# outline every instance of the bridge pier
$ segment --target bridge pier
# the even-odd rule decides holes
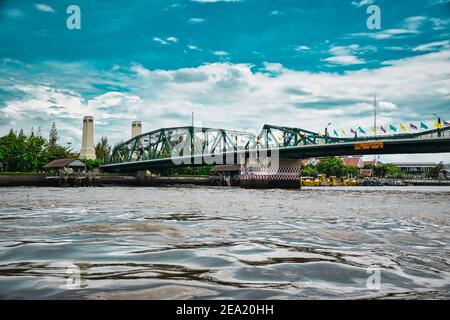
[[[242,188],[269,189],[279,188],[282,189],[301,189],[300,172],[300,160],[296,159],[279,159],[276,165],[269,163],[263,159],[258,159],[251,161],[251,158],[249,162],[247,159],[245,164],[241,165],[240,184]]]

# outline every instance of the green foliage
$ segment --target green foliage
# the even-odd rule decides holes
[[[345,167],[346,175],[352,175],[354,177],[359,175],[360,173],[359,169],[353,166],[347,165]]]
[[[44,165],[54,159],[69,158],[75,157],[75,155],[67,148],[54,144],[48,143],[45,138],[42,137],[39,130],[37,134],[33,130],[29,136],[25,135],[21,129],[18,135],[12,128],[7,136],[0,137],[0,171],[17,172],[31,172],[41,170]]]
[[[302,166],[301,173],[302,176],[317,176],[317,172],[316,168],[313,164],[309,164],[305,166]]]
[[[327,176],[335,176],[340,177],[345,176],[347,175],[346,168],[343,162],[339,158],[333,157],[329,157],[320,160],[316,167],[317,172],[321,174],[325,174]]]
[[[97,159],[91,160],[93,159],[81,159],[82,162],[85,163],[86,166],[86,170],[89,171],[96,168],[99,168],[101,164],[99,160]]]
[[[382,168],[382,175],[383,177],[394,178],[399,178],[403,177],[403,174],[400,168],[397,166],[393,164],[388,164],[383,164],[381,170]]]
[[[106,136],[102,137],[95,147],[95,153],[97,158],[100,162],[101,164],[105,164],[109,156],[111,151],[111,147],[108,142],[108,140]]]
[[[435,179],[439,178],[439,175],[441,172],[445,167],[443,163],[441,162],[434,167],[429,170],[426,175],[427,178],[431,178]]]
[[[53,121],[49,136],[49,145],[54,146],[56,146],[59,139],[58,133],[57,132],[56,123],[54,122]]]

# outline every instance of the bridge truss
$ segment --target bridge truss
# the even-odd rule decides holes
[[[224,153],[232,151],[241,150],[247,148],[255,139],[254,134],[240,131],[210,128],[189,127],[179,127],[165,128],[142,134],[116,146],[113,150],[109,163],[117,163],[137,161],[161,159],[208,154]]]
[[[450,126],[442,129],[427,130],[422,132],[375,136],[362,136],[353,138],[343,137],[332,137],[299,128],[268,125],[264,125],[260,133],[256,135],[252,133],[232,130],[209,128],[201,128],[189,126],[181,127],[164,128],[142,134],[114,147],[108,163],[110,165],[151,160],[158,160],[182,157],[221,154],[245,150],[272,149],[287,150],[293,147],[299,148],[317,145],[331,145],[348,144],[366,141],[392,141],[406,139],[450,138]]]

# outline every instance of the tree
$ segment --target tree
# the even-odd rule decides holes
[[[59,138],[55,122],[53,122],[50,132],[49,137],[49,144],[52,146],[56,146],[57,142]]]
[[[111,147],[108,142],[108,140],[106,136],[105,136],[103,137],[102,137],[95,147],[95,150],[96,158],[99,159],[102,164],[104,164],[108,158],[109,155],[111,151]]]
[[[86,170],[89,171],[93,169],[101,167],[100,166],[100,161],[97,159],[82,159],[82,162],[85,163],[86,167]]]
[[[393,164],[389,164],[383,164],[382,169],[382,176],[385,177],[400,178],[404,175],[403,174],[400,168],[397,166]]]
[[[339,159],[334,157],[329,157],[327,158],[321,159],[319,163],[317,164],[316,169],[318,173],[324,174],[327,176],[334,176],[341,177],[346,175],[346,169],[343,162]]]
[[[309,164],[305,166],[302,166],[301,171],[301,175],[304,176],[317,176],[317,172],[316,168],[313,164]]]
[[[360,173],[359,169],[356,167],[348,165],[346,165],[345,168],[346,174],[349,175],[353,176],[354,177],[358,176]]]
[[[443,162],[438,163],[436,166],[432,168],[427,172],[426,177],[435,179],[439,178],[440,173],[445,169]]]

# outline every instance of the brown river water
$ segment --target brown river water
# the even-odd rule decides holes
[[[371,187],[305,188],[301,190],[249,190],[235,187],[174,187],[36,188],[32,187],[0,188],[0,299],[292,299],[428,298],[450,299],[450,187]],[[370,276],[378,273],[378,286],[368,286]]]

